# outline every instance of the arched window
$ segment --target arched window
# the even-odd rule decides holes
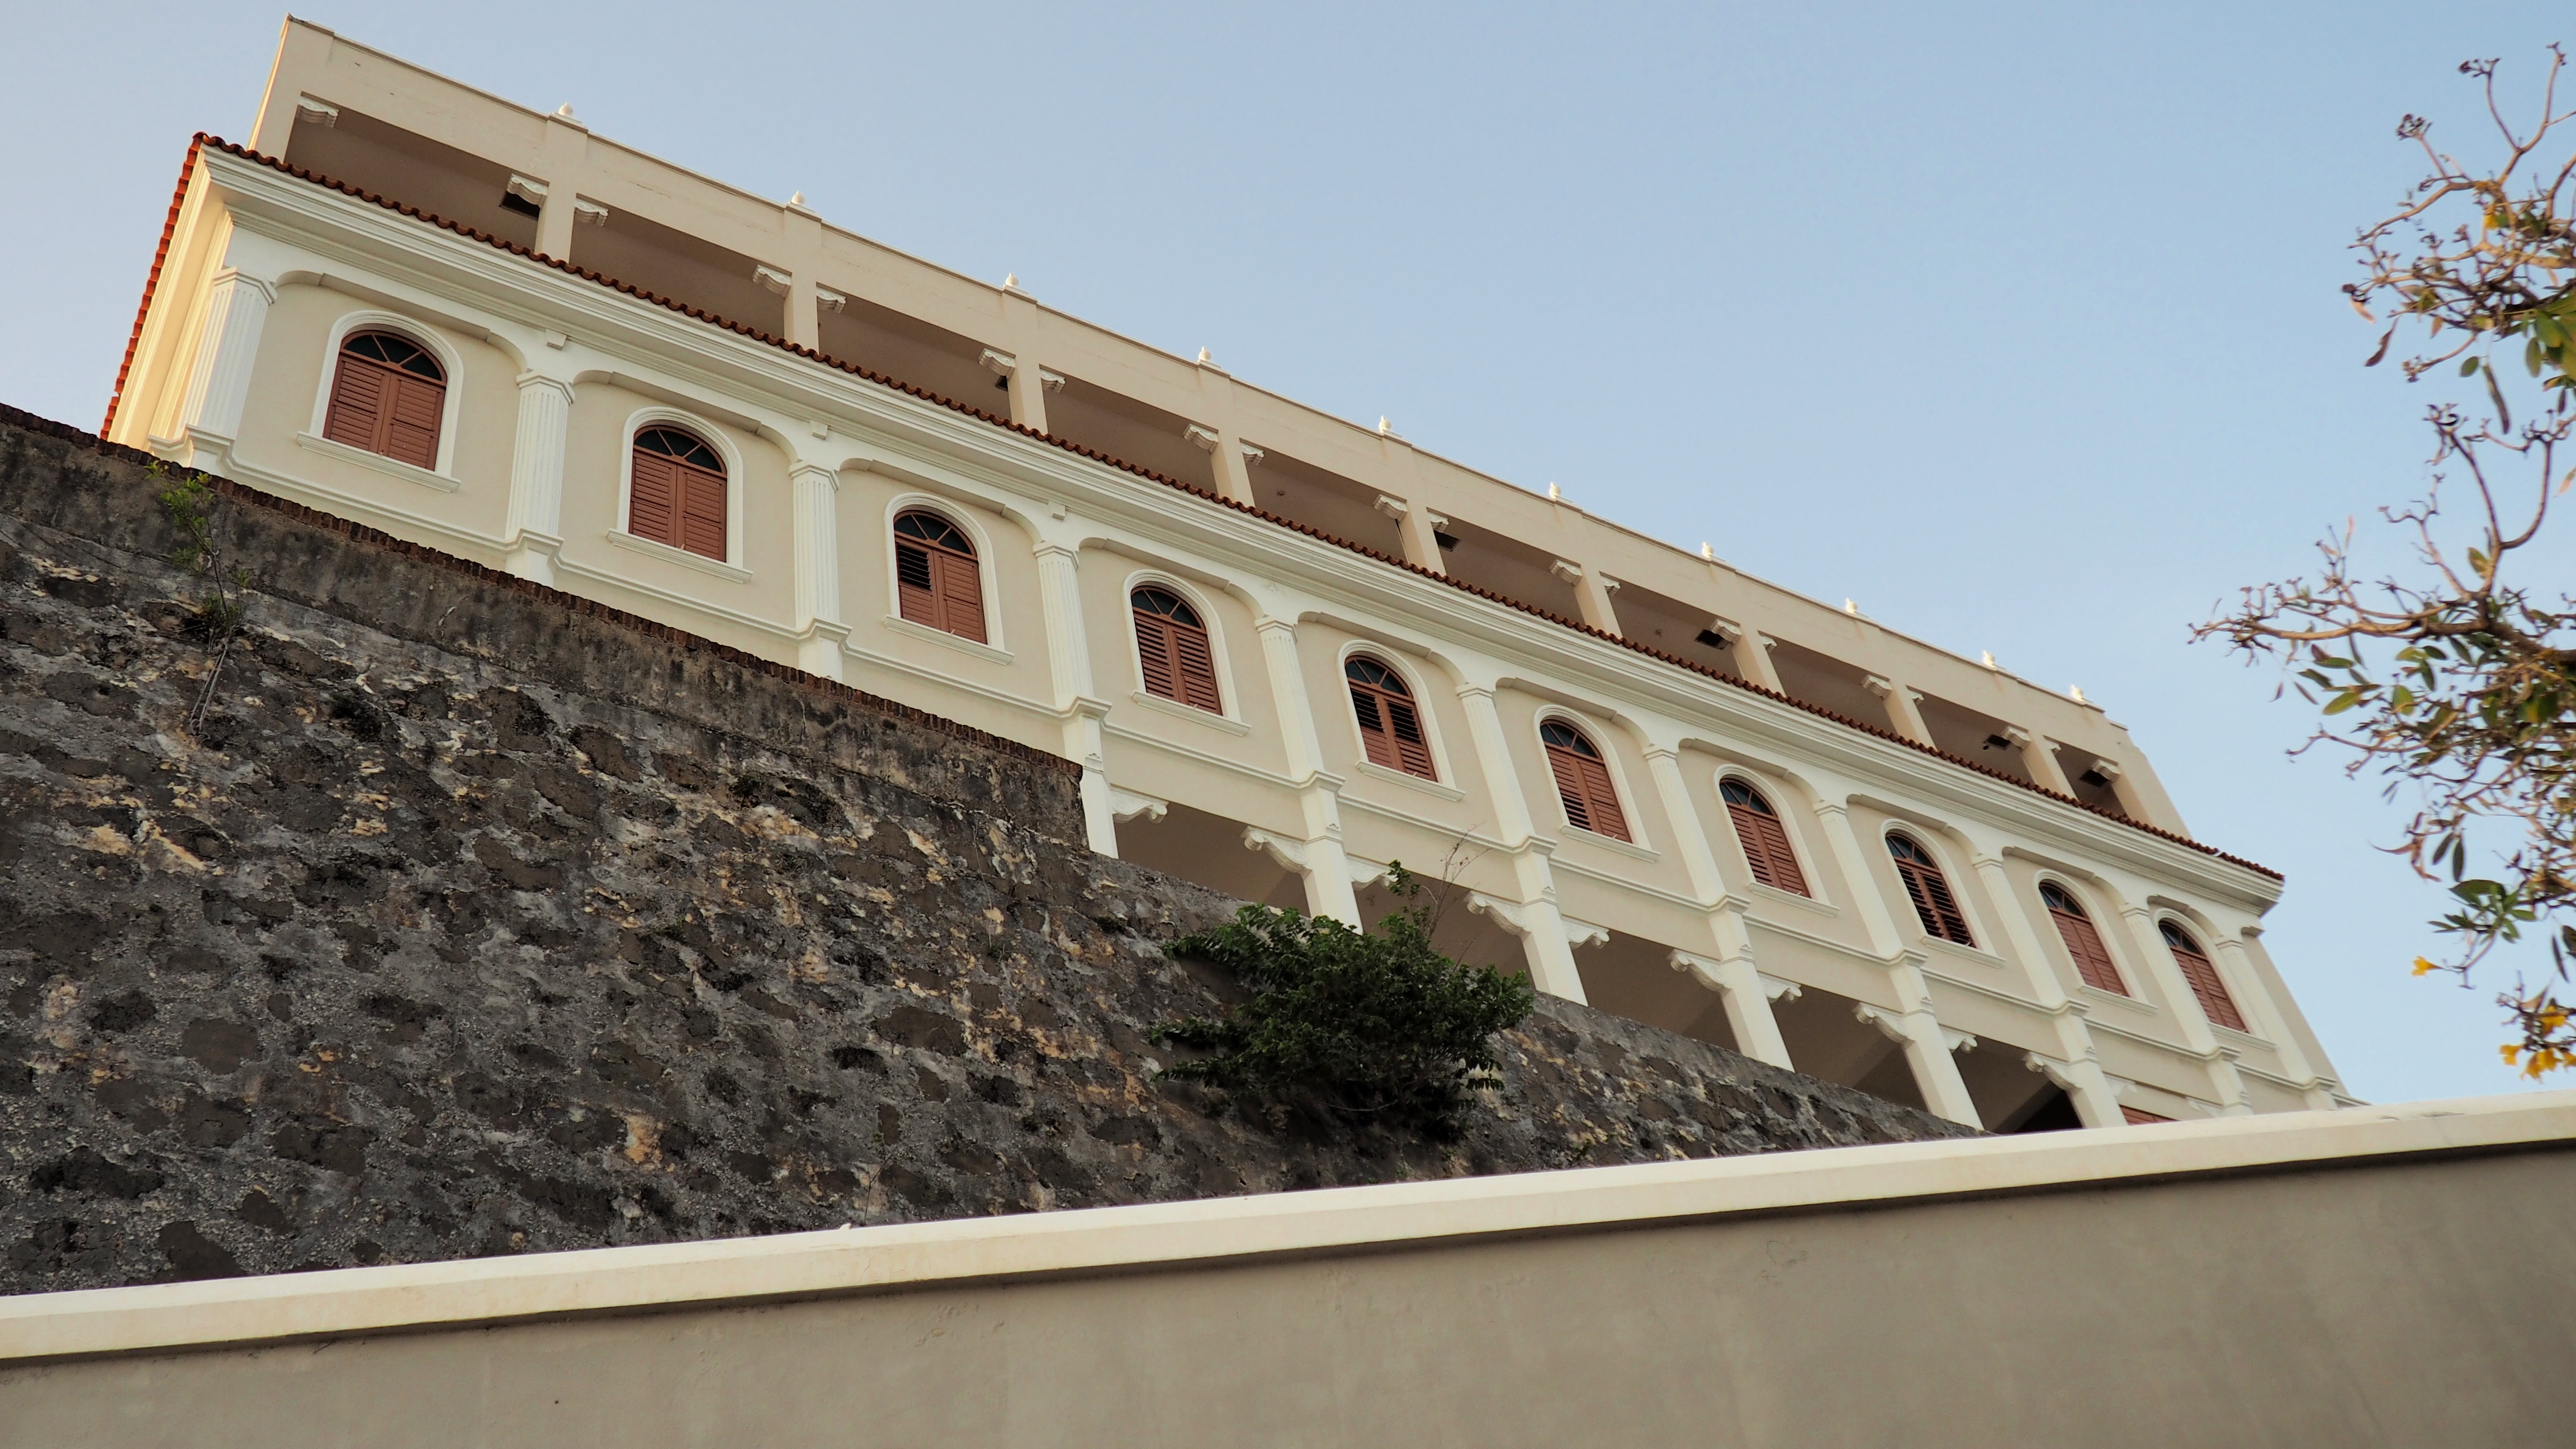
[[[899,513],[893,525],[899,611],[901,618],[978,642],[987,642],[979,569],[972,543],[962,531],[940,515],[921,510]]]
[[[1354,655],[1345,662],[1345,674],[1368,761],[1383,767],[1398,770],[1426,779],[1438,779],[1416,707],[1402,678],[1391,669],[1367,656]]]
[[[1190,604],[1169,590],[1149,586],[1136,589],[1131,595],[1131,608],[1143,681],[1149,693],[1215,713],[1223,713],[1207,628]]]
[[[428,470],[437,467],[446,380],[440,364],[426,349],[394,333],[364,330],[349,337],[341,346],[323,430],[325,438]]]
[[[721,456],[705,441],[674,426],[656,425],[642,429],[635,435],[628,531],[631,535],[719,560],[728,558],[727,472]]]
[[[1552,718],[1541,725],[1541,738],[1569,825],[1623,841],[1632,840],[1606,765],[1598,749],[1582,732]]]
[[[1740,779],[1729,777],[1721,781],[1721,795],[1756,880],[1762,884],[1801,895],[1811,895],[1781,820],[1762,794]]]
[[[2247,1025],[2210,959],[2187,932],[2170,919],[2161,923],[2160,932],[2210,1022],[2241,1032],[2248,1031]]]
[[[2113,994],[2128,995],[2100,934],[2071,893],[2052,883],[2042,882],[2038,891],[2085,984]]]
[[[1975,945],[1964,916],[1936,861],[1923,847],[1904,835],[1890,834],[1886,841],[1901,879],[1926,934],[1961,945]]]

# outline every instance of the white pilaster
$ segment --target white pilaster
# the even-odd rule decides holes
[[[2058,742],[2018,726],[2006,728],[2006,736],[2018,749],[2026,769],[2033,781],[2045,789],[2071,797],[2074,792],[2057,758]]]
[[[1311,915],[1332,917],[1356,928],[1361,926],[1338,810],[1339,779],[1321,770],[1319,743],[1297,648],[1295,626],[1289,619],[1266,611],[1254,621],[1279,717],[1288,774],[1296,782],[1304,825],[1300,864]]]
[[[2243,928],[2240,936],[2221,936],[2216,943],[2233,970],[2226,974],[2235,983],[2242,983],[2267,1037],[2275,1043],[2285,1074],[2301,1085],[2302,1096],[2311,1110],[2334,1110],[2338,1105],[2331,1081],[2308,1055],[2277,994],[2270,989],[2272,977],[2253,960],[2262,927],[2255,925]]]
[[[1744,903],[1728,890],[1690,795],[1677,748],[1657,742],[1645,748],[1650,771],[1683,860],[1693,895],[1703,908],[1716,955],[1708,961],[1686,952],[1674,951],[1675,968],[1690,970],[1697,980],[1720,991],[1739,1047],[1748,1054],[1782,1068],[1791,1066],[1768,1003],[1778,994],[1760,990],[1744,916]]]
[[[1819,802],[1816,809],[1822,832],[1835,858],[1846,889],[1867,933],[1871,952],[1883,960],[1896,958],[1904,947],[1874,872],[1851,826],[1844,802],[1828,800]]]
[[[849,633],[842,612],[838,555],[837,498],[839,475],[836,469],[816,463],[799,463],[791,474],[794,604],[799,640],[799,666],[809,672],[836,680],[842,679],[843,644]]]
[[[503,567],[507,572],[551,587],[555,581],[554,564],[562,543],[561,511],[570,407],[574,394],[572,384],[531,370],[517,376],[517,409],[508,500],[505,514]]]
[[[1972,853],[1971,862],[1995,907],[2010,954],[2023,963],[2033,1001],[2050,1016],[2060,1048],[2052,1078],[2069,1093],[2085,1126],[2117,1126],[2125,1123],[2112,1088],[2102,1070],[2082,1006],[2068,995],[2044,947],[2040,931],[2018,892],[2014,891],[2003,860],[1981,848]]]
[[[1078,580],[1078,554],[1071,545],[1043,539],[1033,549],[1038,568],[1052,682],[1065,738],[1064,753],[1082,765],[1081,793],[1090,848],[1098,854],[1116,856],[1115,803],[1106,771],[1102,723],[1110,706],[1093,695],[1092,673]]]
[[[208,288],[206,309],[180,412],[180,438],[190,444],[192,464],[224,463],[237,437],[267,312],[276,297],[275,285],[265,279],[228,267],[216,273]]]
[[[1553,845],[1535,838],[1529,809],[1489,685],[1462,682],[1456,689],[1469,723],[1469,736],[1488,787],[1498,835],[1511,855],[1520,896],[1511,917],[1488,911],[1521,936],[1534,985],[1541,991],[1581,1003],[1586,998],[1557,905],[1549,859]]]
[[[1882,701],[1893,729],[1899,734],[1918,743],[1930,746],[1935,742],[1919,710],[1920,693],[1888,678],[1872,675],[1864,679],[1866,689]]]

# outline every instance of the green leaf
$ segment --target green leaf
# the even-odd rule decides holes
[[[2465,377],[2475,375],[2479,369],[2479,359],[2475,356],[2471,356],[2464,359],[2459,369],[2459,375]]]
[[[2545,354],[2541,342],[2536,337],[2527,343],[2525,351],[2525,363],[2527,371],[2532,377],[2538,377],[2542,369]]]

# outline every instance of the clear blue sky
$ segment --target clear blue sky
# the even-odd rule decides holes
[[[2309,717],[2184,628],[2234,587],[2302,568],[2320,527],[2421,487],[2423,394],[2359,365],[2374,338],[2340,300],[2349,237],[2419,174],[2391,130],[2411,110],[2462,142],[2475,118],[2460,59],[2502,55],[2526,79],[2576,18],[2563,3],[1572,7],[727,5],[351,4],[309,12],[343,34],[531,106],[572,102],[593,130],[769,196],[801,189],[829,220],[979,277],[1014,271],[1047,302],[1358,420],[1386,415],[1420,445],[1691,546],[1955,650],[2100,700],[2147,748],[2198,837],[2288,873],[2267,939],[2352,1090],[2381,1101],[2514,1089],[2489,995],[2407,977],[2440,897],[2384,854],[2402,813],[2322,760],[2285,761]],[[0,94],[10,206],[0,233],[0,400],[86,427],[102,412],[188,134],[246,135],[282,16],[264,4],[7,3],[10,83]]]

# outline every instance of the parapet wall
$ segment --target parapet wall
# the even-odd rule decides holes
[[[225,542],[260,590],[202,732],[183,728],[208,658],[184,633],[190,589],[143,457],[67,428],[0,408],[0,1290],[23,1291],[668,1240],[1962,1134],[1925,1114],[1558,1001],[1505,1039],[1506,1073],[1460,1141],[1263,1127],[1151,1080],[1150,1025],[1220,1006],[1229,985],[1155,944],[1222,918],[1232,901],[1085,849],[1073,770],[1059,759],[219,481]]]

